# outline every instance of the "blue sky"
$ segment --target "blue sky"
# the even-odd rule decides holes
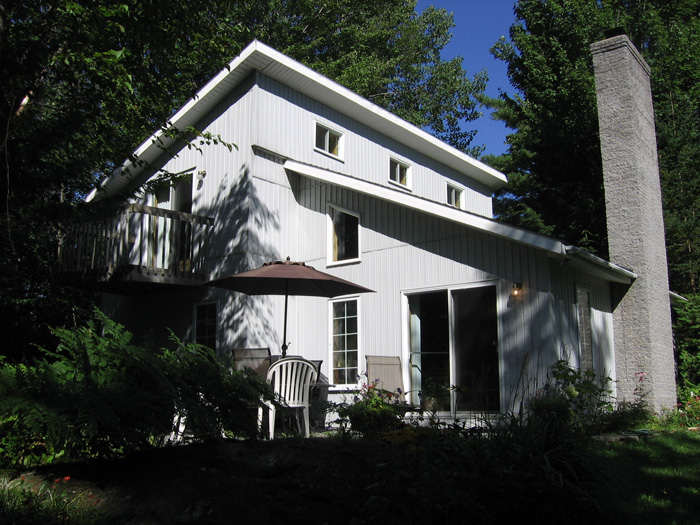
[[[491,96],[498,96],[498,89],[511,93],[513,92],[507,78],[505,62],[497,61],[488,51],[502,35],[508,38],[508,31],[514,20],[513,10],[514,0],[418,0],[416,10],[421,13],[426,7],[433,5],[438,8],[443,8],[454,14],[455,26],[452,30],[453,38],[443,52],[443,58],[449,59],[460,55],[463,59],[463,66],[470,77],[482,69],[486,69],[489,77],[486,93]],[[491,120],[485,109],[481,108],[485,115],[478,120],[467,123],[468,128],[478,130],[474,144],[484,144],[486,148],[484,153],[497,155],[504,152],[506,148],[504,143],[508,130],[502,123]]]

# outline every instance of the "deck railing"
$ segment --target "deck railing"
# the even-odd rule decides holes
[[[98,279],[109,279],[119,272],[136,270],[143,275],[157,277],[197,277],[202,274],[206,253],[206,243],[209,231],[215,222],[212,218],[137,204],[130,204],[115,215],[80,225],[67,235],[62,244],[60,256],[63,272],[91,276]]]

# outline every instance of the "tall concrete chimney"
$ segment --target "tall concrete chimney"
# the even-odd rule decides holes
[[[645,372],[644,384],[648,394],[647,400],[653,409],[672,408],[676,402],[676,389],[667,262],[654,118],[650,81],[650,68],[626,35],[619,34],[591,45],[595,75],[603,168],[610,261],[635,272],[640,277],[626,290],[615,290],[618,302],[613,313],[616,371],[618,398],[632,400],[637,381],[634,374]]]

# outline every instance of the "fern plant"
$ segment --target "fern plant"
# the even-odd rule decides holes
[[[176,415],[185,415],[188,436],[195,441],[220,436],[225,431],[252,436],[257,434],[255,419],[246,408],[272,396],[267,385],[247,374],[232,371],[208,348],[172,338],[174,349],[155,349],[132,343],[133,335],[97,310],[94,317],[86,326],[74,329],[53,329],[59,341],[56,351],[42,349],[43,357],[32,365],[0,363],[0,398],[4,400],[0,410],[0,463],[26,463],[65,459],[80,459],[117,456],[167,441]]]

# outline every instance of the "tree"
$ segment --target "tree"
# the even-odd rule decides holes
[[[62,233],[84,213],[96,213],[82,204],[84,195],[155,130],[207,80],[226,65],[253,37],[260,39],[468,152],[473,133],[462,129],[464,121],[477,117],[473,95],[483,90],[485,74],[468,79],[459,59],[443,61],[439,52],[449,40],[452,17],[443,10],[430,9],[416,15],[414,0],[272,0],[265,2],[159,0],[31,0],[0,3],[0,190],[3,196],[2,223],[0,230],[0,325],[7,354],[19,358],[36,343],[49,348],[49,327],[77,324],[91,312],[94,295],[81,293],[61,285],[57,279],[57,251]]]
[[[510,29],[510,42],[503,40],[494,45],[493,54],[508,63],[508,75],[518,95],[501,94],[500,99],[485,101],[496,110],[495,116],[516,131],[508,137],[509,149],[506,155],[486,160],[509,175],[510,184],[497,195],[495,209],[501,218],[574,243],[605,257],[607,253],[604,205],[594,82],[589,44],[603,38],[603,30],[623,26],[652,67],[652,81],[667,232],[671,286],[680,293],[695,291],[700,259],[697,254],[698,224],[697,220],[698,146],[700,94],[699,0],[630,2],[622,0],[595,2],[584,0],[519,0],[515,6],[516,22]]]
[[[474,96],[484,90],[487,77],[484,72],[477,73],[473,80],[468,78],[458,57],[447,62],[441,58],[441,51],[452,37],[449,31],[454,25],[453,16],[443,9],[428,8],[421,14],[414,12],[416,0],[382,0],[378,1],[336,0],[273,0],[267,3],[251,2],[241,6],[237,19],[250,30],[251,35],[334,80],[419,127],[427,129],[436,136],[463,151],[477,155],[483,148],[470,146],[475,132],[464,130],[464,123],[478,117],[477,106]]]

